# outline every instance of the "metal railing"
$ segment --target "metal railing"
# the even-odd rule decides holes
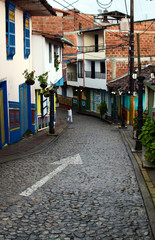
[[[105,73],[95,72],[95,78],[101,79],[105,79],[106,78],[106,74]],[[86,75],[86,77],[91,78],[92,78],[92,72],[90,71],[85,71]]]

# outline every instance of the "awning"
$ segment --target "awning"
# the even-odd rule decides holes
[[[50,4],[45,0],[21,0],[23,1],[17,0],[12,0],[11,2],[15,4],[17,6],[21,8],[24,12],[28,12],[31,16],[48,16],[55,15],[56,17],[56,12],[55,12]]]
[[[63,86],[63,76],[61,79],[57,81],[55,85],[58,87],[61,86]]]

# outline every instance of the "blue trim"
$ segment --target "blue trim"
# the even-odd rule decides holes
[[[13,56],[15,55],[15,5],[12,3],[7,1],[6,4],[6,33],[7,43],[6,47],[7,53],[7,60],[13,60]],[[14,21],[10,20],[9,13],[10,10],[14,12]]]
[[[31,90],[30,92],[31,88],[30,90],[30,85],[27,85],[27,97],[28,111],[28,129],[31,129],[32,125],[32,117],[31,102]]]
[[[1,144],[1,140],[0,143],[0,148],[7,143],[9,143],[9,136],[8,121],[8,115],[7,100],[7,86],[6,81],[2,81],[1,83],[0,81],[0,88],[4,89],[3,90],[3,103],[0,104],[3,104],[4,114],[4,118],[5,134],[5,140],[4,144]]]
[[[29,14],[25,12],[24,15],[23,23],[24,33],[24,59],[28,59],[28,58],[30,54],[30,16]],[[29,28],[26,27],[26,19],[29,23]]]

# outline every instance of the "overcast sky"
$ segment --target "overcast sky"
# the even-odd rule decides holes
[[[68,11],[68,8],[73,8],[74,7],[81,11],[81,12],[85,13],[96,14],[100,12],[98,10],[102,8],[97,4],[97,0],[52,0],[47,0],[48,2],[53,8],[57,8],[62,9],[65,7],[61,6],[69,7],[64,9]],[[136,20],[140,20],[151,19],[155,18],[155,0],[134,0],[134,19]],[[115,10],[120,11],[124,13],[126,13],[125,2],[126,1],[127,5],[128,13],[130,13],[130,0],[113,0],[112,1],[111,7],[106,10],[110,11],[114,11]],[[109,4],[110,1],[111,3],[111,0],[98,0],[101,4]],[[70,4],[73,4],[73,6],[67,6]],[[75,3],[73,2],[78,1]],[[68,1],[69,4],[67,4]],[[101,10],[104,11],[104,9]]]

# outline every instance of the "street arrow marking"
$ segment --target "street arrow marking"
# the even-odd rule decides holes
[[[35,191],[42,186],[49,180],[51,179],[57,174],[66,168],[69,164],[73,164],[78,165],[76,164],[81,164],[83,163],[81,158],[79,154],[74,155],[76,156],[66,158],[59,161],[57,161],[51,164],[54,164],[52,165],[58,164],[62,164],[52,172],[48,174],[48,175],[44,177],[40,180],[35,183],[35,184],[28,188],[26,190],[19,194],[22,196],[26,196],[25,197],[29,196]]]

